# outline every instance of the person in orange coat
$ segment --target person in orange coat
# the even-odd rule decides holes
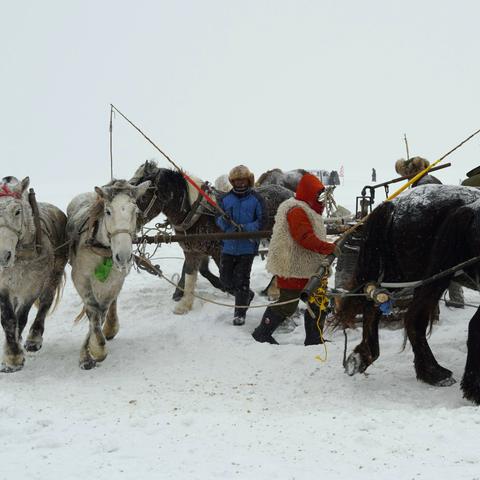
[[[251,335],[257,342],[277,344],[272,334],[283,321],[294,313],[298,305],[298,298],[310,277],[317,272],[324,262],[327,255],[340,253],[335,244],[326,241],[326,231],[322,217],[325,206],[325,188],[321,181],[316,176],[307,173],[301,179],[297,187],[295,197],[287,200],[279,206],[276,216],[267,258],[267,270],[277,276],[278,285],[280,292],[279,303],[295,299],[297,300],[284,305],[273,305],[267,308],[259,325]],[[309,304],[315,316],[312,317],[307,309],[304,316],[305,334],[305,345],[314,345],[322,342],[321,336],[316,324],[319,309],[317,305]]]

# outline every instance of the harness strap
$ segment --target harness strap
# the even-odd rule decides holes
[[[199,207],[207,202],[206,198],[199,194],[195,201],[192,205],[190,210],[180,225],[173,225],[173,229],[181,231],[185,231],[191,228],[199,219],[202,214],[202,212]],[[201,190],[205,191],[207,187],[207,183],[205,181],[201,186]]]
[[[30,187],[28,197],[29,203],[32,209],[33,216],[35,229],[35,236],[34,245],[36,246],[36,250],[39,255],[42,253],[42,230],[40,220],[40,216],[38,206],[34,189]]]

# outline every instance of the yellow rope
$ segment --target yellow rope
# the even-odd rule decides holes
[[[323,329],[321,323],[321,319],[322,315],[327,309],[329,304],[329,300],[327,295],[328,279],[327,275],[322,278],[320,286],[318,288],[312,295],[309,299],[309,303],[316,304],[319,308],[318,315],[316,321],[316,326],[319,332],[320,338],[324,348],[324,357],[317,355],[313,358],[323,363],[327,361],[328,357],[328,352],[325,340],[323,336]]]

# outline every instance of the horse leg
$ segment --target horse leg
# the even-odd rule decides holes
[[[7,295],[0,295],[0,300],[1,322],[5,335],[5,340],[2,364],[0,368],[0,371],[8,373],[20,370],[24,364],[24,355],[23,350],[19,341],[19,333],[16,316]]]
[[[200,262],[199,256],[187,254],[185,262],[185,283],[184,294],[181,300],[177,304],[174,309],[174,314],[184,314],[188,312],[192,309],[194,299],[193,294],[197,280],[198,270]]]
[[[115,337],[119,330],[119,323],[117,311],[117,300],[115,299],[110,305],[107,314],[105,322],[103,325],[103,333],[106,339],[107,340],[111,340]]]
[[[185,278],[186,264],[186,260],[184,260],[182,268],[181,276],[178,283],[174,293],[171,298],[175,301],[178,301],[183,297],[184,293],[183,289],[185,288]]]
[[[351,376],[357,373],[362,373],[378,358],[380,353],[378,331],[379,322],[381,315],[376,306],[369,302],[364,309],[364,315],[362,337],[362,341],[349,356],[346,361],[345,368],[346,373]]]
[[[472,318],[469,323],[467,346],[467,359],[464,374],[461,383],[461,387],[465,398],[473,402],[478,405],[480,404],[480,309],[478,309]]]
[[[57,257],[55,261],[53,272],[50,280],[38,300],[38,310],[34,321],[30,329],[26,340],[24,346],[27,351],[37,351],[42,347],[45,319],[55,299],[58,303],[64,284],[64,272],[66,261],[66,259],[62,257]]]
[[[88,305],[86,308],[86,312],[89,319],[89,330],[81,349],[79,364],[80,368],[87,370],[91,369],[96,366],[96,363],[104,360],[107,356],[106,341],[101,328],[102,322],[105,316],[105,310]]]
[[[209,281],[211,285],[220,290],[224,291],[224,286],[219,277],[213,274],[209,269],[209,257],[205,256],[200,262],[199,271],[201,275]]]
[[[414,355],[414,363],[417,379],[429,384],[437,386],[449,386],[455,383],[455,380],[452,376],[452,372],[438,364],[428,344],[426,337],[426,333],[430,318],[433,314],[442,293],[447,285],[441,287],[437,286],[417,290],[411,304],[406,313],[405,320],[407,335],[412,347]]]

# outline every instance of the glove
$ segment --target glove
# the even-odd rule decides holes
[[[231,225],[233,225],[231,217],[225,212],[221,215],[220,214],[220,218],[224,219],[223,220]]]
[[[330,255],[334,255],[335,257],[339,257],[341,253],[341,250],[339,246],[334,243],[332,243],[328,244],[332,247],[332,251],[328,254]]]
[[[320,265],[321,267],[325,268],[325,276],[326,274],[329,278],[332,274],[331,263],[326,257],[321,260]]]

